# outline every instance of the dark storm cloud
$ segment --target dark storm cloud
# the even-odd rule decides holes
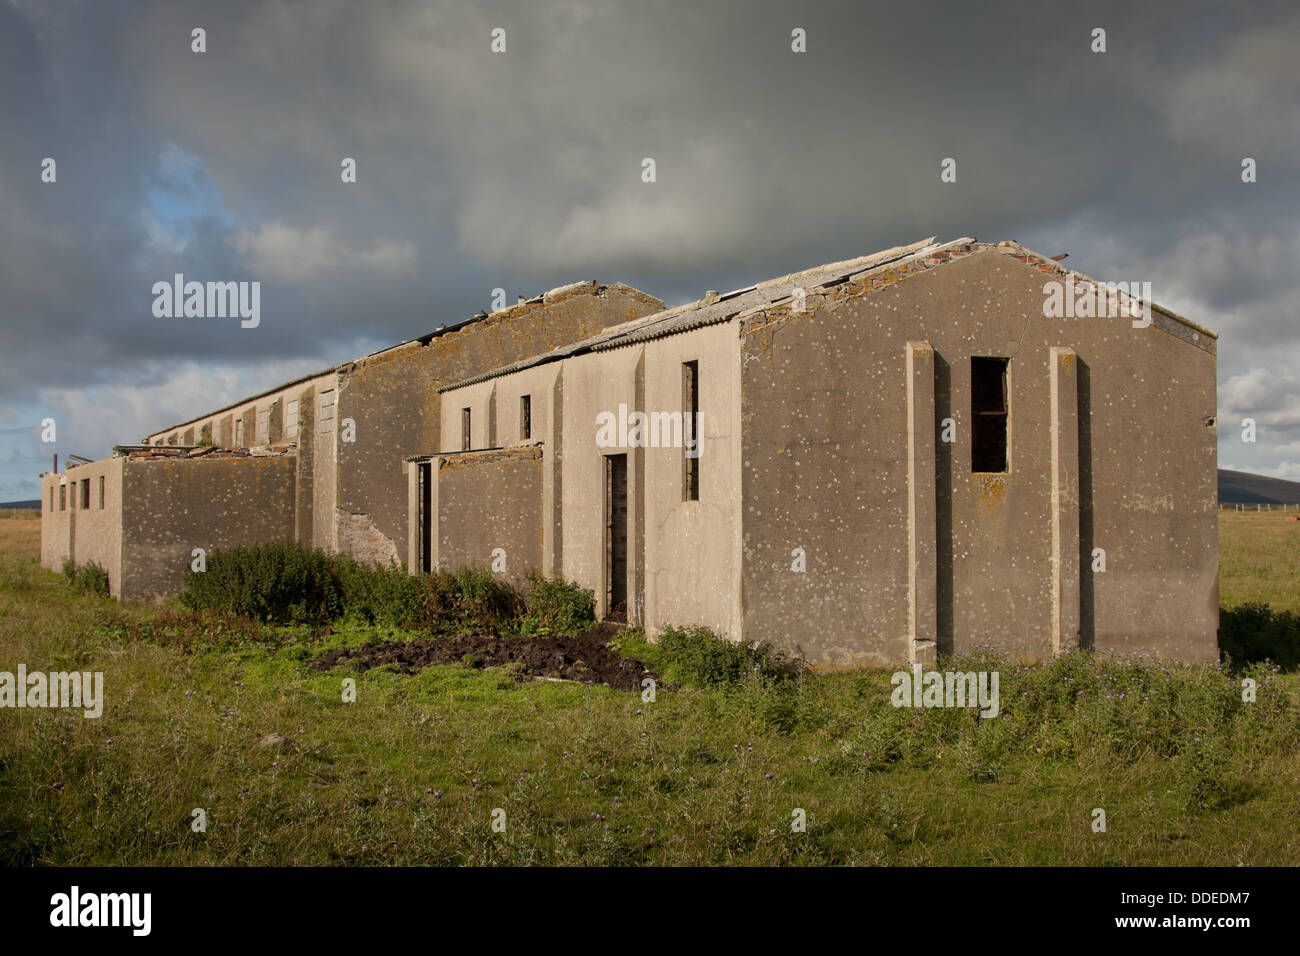
[[[1157,300],[1224,334],[1219,365],[1226,399],[1278,418],[1258,468],[1299,461],[1300,422],[1287,424],[1294,390],[1280,371],[1300,358],[1296,267],[1300,73],[1293,66],[1300,16],[1288,3],[1212,4],[515,3],[343,2],[53,4],[0,4],[0,345],[5,355],[0,408],[66,403],[91,386],[118,404],[137,383],[154,389],[117,440],[212,405],[194,361],[259,376],[323,365],[473,314],[500,285],[511,299],[580,278],[627,281],[671,302],[927,236],[1018,239],[1099,278],[1150,280]],[[261,280],[262,326],[246,331],[230,320],[153,318],[151,285],[179,271],[196,280]],[[58,185],[39,183],[40,159],[58,159]],[[340,184],[339,161],[356,157],[360,182]],[[1259,183],[1240,182],[1242,157],[1259,161]],[[206,28],[208,53],[190,52],[190,29]],[[957,183],[939,183],[942,158],[957,159]],[[792,28],[807,30],[808,53],[790,52]],[[493,27],[506,29],[507,53],[488,51]],[[1090,52],[1092,28],[1107,30],[1107,53]],[[657,183],[641,182],[642,158],[656,160]],[[246,378],[230,374],[222,387],[240,389]]]

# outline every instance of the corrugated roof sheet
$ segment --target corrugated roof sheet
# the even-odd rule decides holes
[[[720,295],[713,293],[702,299],[608,328],[590,337],[438,389],[446,392],[544,364],[590,352],[610,350],[750,315],[791,300],[796,287],[808,294],[905,263],[941,264],[950,258],[984,250],[994,250],[1063,276],[1071,274],[1081,281],[1100,285],[1094,280],[1009,240],[990,246],[970,237],[939,243],[933,237],[854,259],[821,265]],[[1199,343],[1198,334],[1217,340],[1217,334],[1151,301],[1152,310],[1188,328],[1192,342]]]
[[[927,255],[950,246],[973,242],[970,238],[937,245],[934,236],[920,241],[849,260],[821,265],[772,279],[719,296],[710,296],[606,329],[588,338],[439,389],[444,392],[591,351],[602,351],[661,337],[728,320],[741,313],[790,298],[795,288],[801,288],[810,293],[825,286],[837,284],[849,277],[914,256]]]

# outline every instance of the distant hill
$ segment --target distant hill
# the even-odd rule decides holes
[[[1218,475],[1219,500],[1221,504],[1300,504],[1300,482],[1262,476],[1236,471],[1219,469]]]
[[[37,510],[41,508],[41,503],[40,499],[31,499],[33,500],[20,501],[0,502],[0,510]]]

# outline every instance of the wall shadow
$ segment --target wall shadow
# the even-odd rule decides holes
[[[1078,391],[1077,400],[1078,444],[1079,543],[1080,547],[1080,647],[1087,650],[1095,649],[1095,608],[1094,577],[1092,569],[1092,553],[1094,546],[1094,519],[1091,423],[1091,390],[1090,367],[1076,354]]]
[[[951,417],[951,367],[936,350],[934,354],[935,396],[935,437],[936,551],[937,574],[936,603],[936,650],[939,655],[950,655],[954,653],[954,548],[953,523],[952,445],[942,440],[942,420]]]

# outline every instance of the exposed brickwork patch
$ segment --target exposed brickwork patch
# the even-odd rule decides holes
[[[350,513],[338,509],[336,513],[337,534],[340,551],[364,563],[374,563],[384,566],[394,563],[400,563],[397,548],[392,539],[384,535],[375,525],[370,515],[362,513]]]

